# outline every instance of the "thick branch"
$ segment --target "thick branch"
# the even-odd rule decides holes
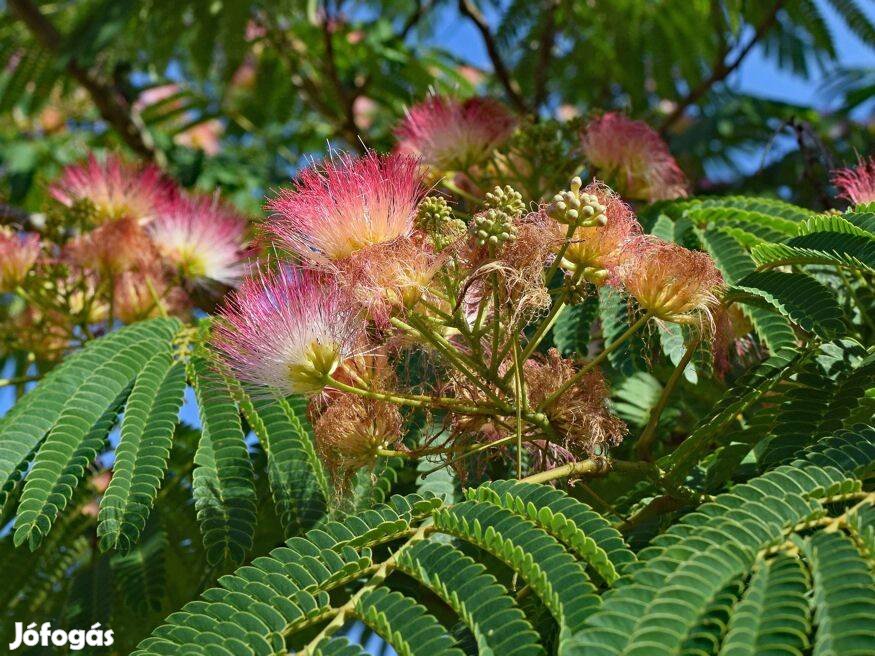
[[[726,61],[726,50],[721,50],[719,60],[708,77],[703,80],[682,99],[678,103],[674,110],[665,118],[660,127],[660,132],[664,133],[679,120],[690,106],[696,103],[709,92],[714,85],[723,80],[736,70],[760,39],[769,31],[776,21],[777,14],[783,3],[783,0],[776,0],[768,13],[756,28],[754,33],[748,42],[737,53],[731,61]]]
[[[469,0],[459,0],[458,6],[461,14],[471,20],[480,33],[497,77],[515,108],[522,113],[528,113],[529,109],[519,93],[507,67],[500,53],[496,42],[484,17],[477,7]]]
[[[66,62],[66,70],[89,94],[103,119],[115,129],[127,145],[140,156],[152,160],[156,160],[156,152],[148,136],[134,118],[128,100],[113,86],[105,83],[89,70],[78,63],[73,57]],[[30,0],[8,0],[9,8],[26,26],[38,43],[45,49],[55,55],[61,55],[63,37],[54,26]]]

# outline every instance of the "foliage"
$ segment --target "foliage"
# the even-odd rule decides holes
[[[835,64],[836,48],[821,2],[406,2],[61,2],[8,1],[0,22],[0,113],[11,118],[0,134],[0,330],[0,390],[12,403],[0,420],[0,551],[7,577],[0,589],[0,641],[12,642],[16,621],[114,629],[113,654],[362,654],[375,644],[400,654],[628,655],[865,654],[875,652],[875,349],[875,183],[861,158],[852,194],[832,170],[869,147],[865,126],[855,121],[871,81],[867,70],[835,72],[832,113],[746,96],[725,83],[752,49],[799,76]],[[484,43],[493,74],[472,68],[432,38],[447,18],[466,22]],[[828,10],[870,46],[873,24],[855,0],[842,0]],[[753,175],[740,159],[783,132],[794,141]],[[722,167],[730,176],[715,186],[707,174]],[[328,141],[330,158],[307,166]]]

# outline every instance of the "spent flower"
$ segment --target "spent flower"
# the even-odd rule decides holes
[[[635,239],[619,270],[619,275],[625,288],[635,299],[640,307],[658,319],[675,323],[694,323],[704,318],[710,319],[712,311],[719,304],[718,296],[723,287],[723,278],[708,253],[692,250],[648,236],[643,236]]]

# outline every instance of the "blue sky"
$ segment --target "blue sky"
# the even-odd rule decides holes
[[[826,79],[822,72],[816,71],[813,79],[805,80],[780,70],[775,64],[767,60],[760,48],[755,48],[729,80],[729,84],[737,90],[770,99],[813,106],[822,109],[829,109],[829,99],[820,91]],[[489,69],[490,64],[480,36],[470,22],[463,22],[446,20],[438,26],[434,41],[467,59],[477,66]],[[875,52],[856,37],[847,27],[826,0],[817,0],[817,5],[822,11],[833,35],[841,64],[847,66],[862,66],[875,67]],[[871,20],[875,21],[875,0],[862,0],[859,4]]]

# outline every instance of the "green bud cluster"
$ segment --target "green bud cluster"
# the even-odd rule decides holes
[[[515,239],[517,235],[517,230],[513,223],[513,218],[500,209],[490,208],[474,216],[471,225],[472,233],[480,246],[500,247],[507,242]]]
[[[439,232],[444,224],[452,219],[452,212],[445,199],[439,196],[427,196],[419,203],[415,220],[416,227],[420,230],[430,235]]]
[[[490,192],[485,195],[485,205],[487,209],[495,209],[500,210],[512,217],[517,217],[525,213],[526,207],[521,194],[510,186],[505,186],[497,186]]]
[[[571,181],[569,189],[555,195],[546,210],[548,215],[555,220],[561,223],[583,227],[603,226],[608,222],[605,214],[606,208],[595,195],[587,193],[581,193],[582,182],[579,177],[574,177]]]
[[[416,227],[428,236],[435,250],[439,252],[454,242],[466,232],[467,228],[465,222],[452,216],[452,211],[444,198],[439,196],[430,196],[423,199],[418,208],[415,223]]]

